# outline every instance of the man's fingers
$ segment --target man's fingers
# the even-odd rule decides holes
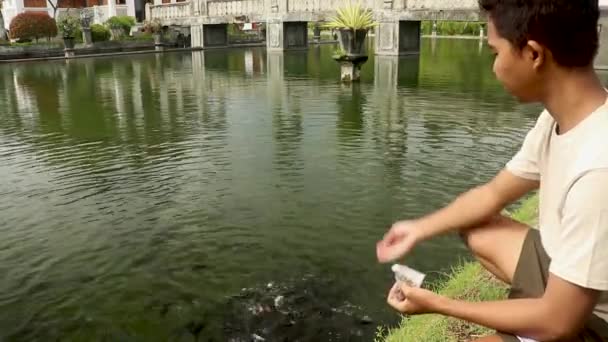
[[[398,285],[399,285],[399,289],[402,293],[406,295],[409,294],[412,288],[413,287],[409,286],[406,282],[399,282]]]
[[[393,261],[399,258],[409,251],[411,247],[411,243],[407,239],[403,239],[397,243],[390,245],[380,243],[377,247],[377,255],[379,260],[384,262],[388,262]]]

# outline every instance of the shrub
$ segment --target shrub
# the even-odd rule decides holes
[[[154,20],[144,22],[143,31],[147,33],[156,34],[161,33],[163,29],[160,19],[156,18]]]
[[[92,39],[93,42],[97,42],[108,41],[110,38],[111,34],[109,30],[109,29],[102,25],[98,24],[94,24],[90,26]]]
[[[49,16],[47,12],[24,12],[14,17],[10,24],[10,32],[11,38],[22,40],[33,39],[37,40],[40,38],[51,38],[57,35],[57,28],[55,20]]]
[[[82,33],[80,30],[80,19],[74,16],[67,14],[58,20],[57,26],[60,32],[64,38],[78,38],[79,32],[82,37]]]
[[[122,29],[125,35],[129,35],[130,33],[131,28],[136,24],[135,18],[128,16],[115,16],[110,18],[106,21],[107,28],[108,27],[111,29]]]

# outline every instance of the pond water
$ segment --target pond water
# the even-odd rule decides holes
[[[270,341],[369,341],[378,325],[398,323],[398,317],[385,305],[385,295],[393,280],[389,265],[376,264],[375,243],[396,219],[412,218],[447,204],[455,195],[493,176],[517,149],[527,130],[533,125],[539,107],[518,105],[493,77],[491,52],[476,40],[423,40],[421,56],[397,58],[371,56],[362,71],[362,82],[351,86],[339,84],[339,66],[332,59],[332,45],[311,46],[309,50],[272,54],[256,48],[0,65],[0,276],[0,340],[247,341],[260,337]],[[456,236],[445,236],[420,245],[405,263],[430,274],[431,282],[468,255]]]

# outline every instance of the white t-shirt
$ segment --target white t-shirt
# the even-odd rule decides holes
[[[540,180],[539,201],[539,226],[542,243],[551,260],[549,271],[560,278],[583,287],[603,291],[594,313],[608,322],[608,107],[606,103],[572,129],[564,134],[558,135],[556,122],[546,110],[542,113],[535,126],[528,134],[521,149],[507,165],[507,170],[516,175],[527,179]]]

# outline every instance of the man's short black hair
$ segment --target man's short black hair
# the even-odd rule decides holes
[[[488,14],[495,26],[500,36],[506,39],[517,48],[523,48],[529,39],[536,41],[550,50],[556,62],[560,65],[566,67],[585,67],[591,65],[598,49],[599,43],[598,30],[599,8],[598,0],[479,0],[480,8]]]

